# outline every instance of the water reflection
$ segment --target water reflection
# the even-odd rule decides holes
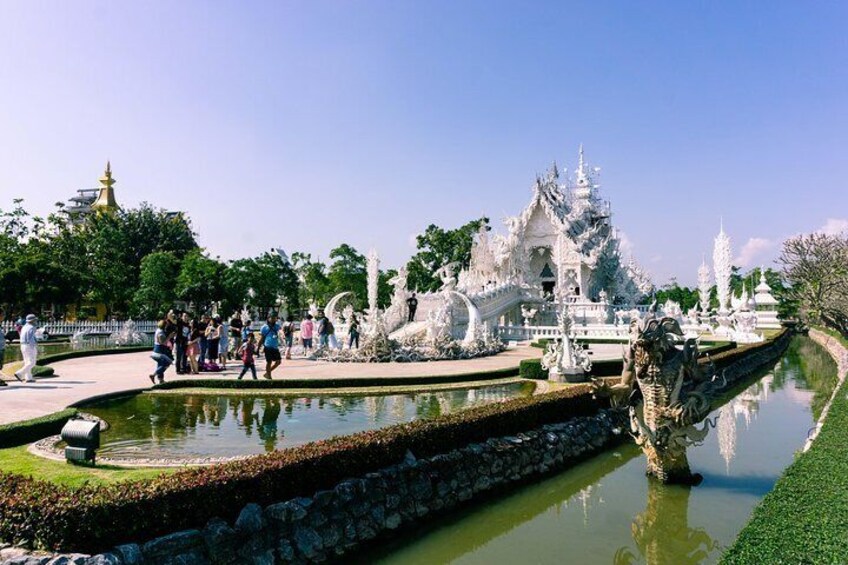
[[[827,397],[836,381],[836,368],[830,357],[806,338],[795,338],[780,363],[749,386],[740,388],[708,417],[718,417],[718,432],[707,437],[703,445],[690,449],[691,464],[704,475],[701,486],[662,485],[646,478],[641,451],[631,444],[601,455],[559,475],[521,489],[505,497],[478,504],[432,526],[396,540],[380,550],[360,557],[360,562],[411,564],[452,563],[546,563],[617,564],[714,563],[746,522],[754,506],[767,493],[801,446],[814,419],[818,417],[820,400]]]
[[[616,552],[613,561],[615,565],[630,565],[636,563],[667,564],[700,564],[720,546],[703,528],[693,528],[689,526],[689,500],[692,487],[677,485],[664,485],[649,479],[646,509],[635,517],[631,526],[632,536],[639,554],[639,557],[627,546],[619,548]]]
[[[476,388],[396,395],[317,397],[186,394],[146,394],[101,403],[86,410],[108,421],[111,427],[102,437],[101,455],[114,458],[138,456],[187,458],[232,456],[267,452],[316,440],[418,419],[433,418],[475,405],[497,402],[532,394],[534,387],[532,382]]]

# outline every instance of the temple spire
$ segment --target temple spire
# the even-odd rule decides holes
[[[113,187],[116,182],[112,177],[111,164],[107,159],[107,164],[103,175],[99,180],[100,186],[100,192],[94,203],[90,207],[95,210],[106,210],[110,211],[119,209],[114,195],[114,191]]]

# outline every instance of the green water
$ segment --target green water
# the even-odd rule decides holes
[[[644,458],[635,446],[628,445],[606,453],[554,477],[459,512],[426,529],[412,532],[384,545],[377,553],[360,556],[360,562],[404,565],[449,563],[480,564],[628,564],[632,563],[679,564],[715,562],[745,524],[754,506],[769,490],[802,445],[836,382],[836,367],[830,357],[807,338],[794,338],[785,356],[770,371],[709,415],[718,418],[718,429],[711,431],[703,445],[688,450],[691,468],[705,477],[699,487],[662,486],[646,478]]]
[[[76,346],[68,341],[39,343],[37,347],[39,358],[44,356],[77,351],[101,349],[110,348],[114,347],[114,343],[110,342],[109,337],[104,335],[102,336],[87,336],[82,344]],[[7,344],[3,355],[5,363],[19,361],[23,359],[19,344]]]
[[[258,454],[328,438],[415,420],[433,418],[472,406],[532,395],[536,383],[525,382],[512,384],[409,394],[362,396],[311,396],[216,394],[142,394],[86,407],[85,411],[106,419],[111,428],[102,434],[98,455],[113,458],[155,458],[188,459]]]

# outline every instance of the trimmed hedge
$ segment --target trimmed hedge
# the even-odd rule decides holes
[[[519,376],[526,379],[547,380],[548,376],[548,372],[542,368],[540,359],[522,359],[519,365]]]
[[[574,417],[592,415],[609,403],[592,399],[588,385],[579,386],[542,395],[486,405],[431,420],[423,420],[326,440],[229,463],[185,470],[144,481],[133,481],[72,489],[41,480],[0,472],[0,539],[14,543],[24,542],[47,548],[94,553],[122,543],[136,542],[184,529],[201,527],[215,515],[230,520],[248,503],[269,504],[329,488],[348,477],[357,476],[400,462],[408,449],[418,456],[430,456],[494,437],[510,435]]]
[[[304,379],[281,377],[271,380],[262,379],[256,380],[244,380],[217,378],[206,378],[173,380],[153,386],[153,390],[167,390],[183,388],[257,389],[299,389],[308,388],[312,389],[358,387],[377,387],[442,384],[491,380],[518,376],[520,372],[519,366],[487,371],[449,375],[440,375],[413,377],[370,377],[319,379]]]
[[[37,418],[10,424],[0,425],[0,448],[5,448],[19,446],[39,440],[45,437],[58,434],[67,421],[77,415],[77,410],[72,408]]]
[[[829,412],[819,434],[808,451],[800,456],[789,466],[773,488],[754,510],[751,519],[721,559],[722,564],[775,563],[848,563],[848,467],[848,380],[835,396]]]
[[[37,365],[33,368],[32,373],[34,377],[48,377],[53,376],[55,372],[54,368],[47,366],[41,366]]]

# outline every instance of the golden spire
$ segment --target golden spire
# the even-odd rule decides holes
[[[114,194],[113,186],[117,182],[112,178],[111,165],[108,160],[104,174],[98,181],[101,185],[100,192],[96,200],[91,206],[93,210],[117,210],[118,206]]]

